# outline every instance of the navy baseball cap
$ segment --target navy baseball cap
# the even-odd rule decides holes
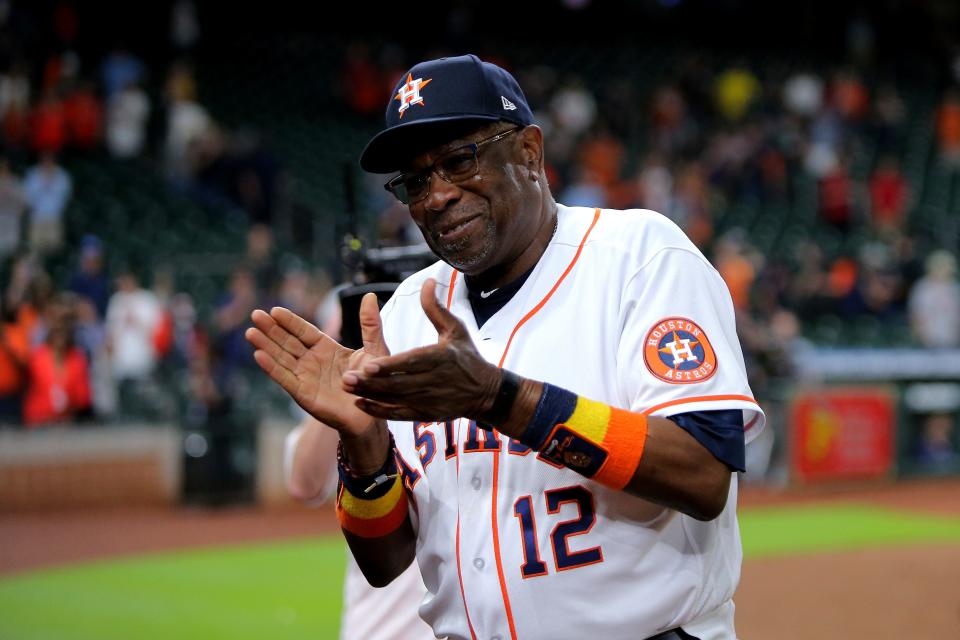
[[[488,122],[505,121],[524,126],[533,124],[533,116],[522,90],[511,74],[494,64],[482,61],[473,54],[421,62],[404,74],[394,90],[386,110],[386,128],[374,136],[366,146],[360,158],[361,168],[372,173],[390,173],[400,169],[403,162],[431,148]]]

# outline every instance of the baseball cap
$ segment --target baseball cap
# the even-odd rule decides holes
[[[510,73],[496,65],[482,61],[476,55],[464,55],[421,62],[404,73],[394,90],[386,109],[386,127],[369,141],[360,157],[361,168],[372,173],[388,173],[399,170],[403,161],[468,131],[465,127],[475,127],[501,120],[524,126],[533,124],[533,116],[520,86]]]

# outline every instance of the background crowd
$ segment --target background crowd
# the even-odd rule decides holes
[[[649,45],[567,47],[553,42],[514,44],[471,37],[474,14],[461,6],[446,17],[447,44],[424,47],[376,36],[275,39],[226,38],[213,10],[202,11],[188,0],[151,8],[153,38],[141,45],[136,33],[117,33],[103,48],[102,28],[73,1],[33,4],[0,1],[0,423],[28,428],[57,423],[163,420],[230,430],[253,424],[265,409],[289,410],[258,378],[243,334],[252,308],[282,304],[337,333],[336,286],[363,278],[363,249],[422,243],[405,210],[382,189],[383,178],[362,177],[355,163],[361,140],[378,127],[390,88],[409,63],[429,55],[473,51],[514,71],[524,89],[547,141],[548,176],[560,203],[657,210],[676,221],[711,260],[730,288],[754,391],[762,402],[785,398],[798,353],[819,347],[917,347],[937,351],[960,346],[960,295],[956,259],[960,243],[960,40],[938,42],[925,57],[897,61],[881,44],[882,26],[865,11],[839,15],[830,54],[817,50],[745,56],[734,50]],[[266,69],[242,63],[255,57],[272,61]],[[575,15],[578,3],[560,3]]]

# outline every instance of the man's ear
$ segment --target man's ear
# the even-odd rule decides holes
[[[532,175],[539,177],[544,167],[543,138],[543,132],[537,125],[530,125],[520,131],[518,135],[521,141],[521,150],[524,166],[530,171]]]

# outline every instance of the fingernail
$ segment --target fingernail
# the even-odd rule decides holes
[[[348,372],[344,374],[342,378],[343,382],[349,385],[356,385],[359,380],[358,376],[354,373]]]
[[[363,372],[370,374],[375,374],[379,372],[380,366],[374,363],[368,363],[363,366]]]

